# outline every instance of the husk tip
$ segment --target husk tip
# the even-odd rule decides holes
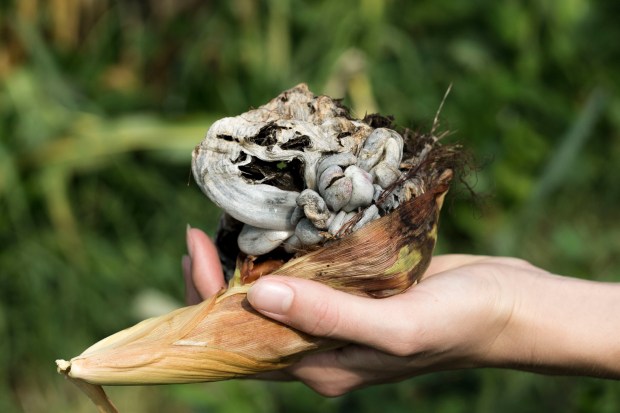
[[[66,375],[70,372],[71,367],[71,363],[72,362],[61,359],[59,359],[55,361],[57,368],[58,373]]]

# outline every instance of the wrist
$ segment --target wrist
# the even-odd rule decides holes
[[[518,271],[504,267],[500,277],[492,278],[497,282],[496,294],[492,296],[484,310],[484,315],[490,320],[483,323],[484,328],[471,358],[472,367],[480,367],[521,368],[531,363],[532,358],[529,349],[531,345],[532,312],[530,301],[537,301],[532,296],[532,292],[541,292],[541,278],[548,275],[533,274],[529,271]],[[541,293],[541,298],[546,294]]]
[[[620,377],[620,341],[617,331],[620,326],[620,284],[602,283],[555,275],[538,273],[521,278],[515,286],[517,292],[515,303],[508,322],[489,354],[487,365],[502,367],[508,367],[544,373],[559,374],[574,374],[605,377]]]

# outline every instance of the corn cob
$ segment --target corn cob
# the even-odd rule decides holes
[[[309,336],[266,318],[254,311],[247,302],[245,295],[252,284],[243,284],[238,270],[228,289],[198,305],[182,308],[164,316],[149,319],[100,341],[69,361],[57,360],[58,370],[84,387],[90,387],[87,383],[98,385],[118,385],[184,383],[223,380],[282,368],[292,363],[306,353],[338,347],[342,343]],[[443,181],[430,191],[401,205],[395,212],[379,219],[356,232],[330,245],[290,261],[277,270],[277,274],[316,280],[341,290],[360,295],[383,297],[402,292],[413,284],[427,268],[436,239],[436,226],[438,215],[451,175],[449,171],[441,176]],[[97,403],[102,412],[115,412],[102,391],[94,387],[90,395]],[[247,331],[259,331],[264,339],[258,340],[248,335]]]
[[[246,293],[260,273],[253,270],[253,257],[244,257],[242,253],[237,258],[236,268],[227,288],[200,304],[179,309],[167,315],[149,319],[100,341],[69,361],[56,360],[58,370],[82,389],[104,413],[117,412],[100,385],[116,385],[184,383],[224,380],[283,368],[293,363],[305,354],[339,347],[346,343],[310,336],[264,317],[251,308],[246,298]],[[400,167],[405,170],[397,180],[386,186],[382,196],[372,202],[379,204],[395,190],[407,183],[416,182],[415,193],[385,215],[350,233],[343,226],[344,236],[324,237],[325,241],[279,266],[263,265],[267,272],[317,281],[347,293],[376,298],[383,298],[402,292],[415,283],[428,267],[436,241],[439,213],[458,158],[459,147],[439,146],[435,137],[429,136],[422,146],[425,152],[418,164]],[[246,333],[260,331],[260,339]],[[303,86],[300,92],[309,93]]]

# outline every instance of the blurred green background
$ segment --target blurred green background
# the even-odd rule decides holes
[[[453,133],[445,141],[463,143],[476,157],[480,168],[468,177],[480,196],[474,203],[463,186],[455,186],[443,213],[438,251],[516,255],[557,273],[593,279],[620,281],[620,186],[617,182],[620,172],[620,31],[618,2],[576,0],[498,1],[251,1],[207,2],[196,0],[18,0],[0,2],[0,412],[91,412],[95,410],[75,388],[55,373],[54,359],[76,355],[93,342],[138,320],[152,310],[183,302],[183,285],[180,266],[186,222],[213,233],[218,214],[190,178],[190,153],[215,119],[256,107],[298,82],[307,82],[313,91],[343,98],[358,116],[378,111],[393,115],[401,126],[428,131],[446,89],[454,85],[440,116],[441,127]],[[443,412],[620,412],[620,383],[593,379],[548,377],[513,371],[481,370],[432,374],[397,384],[373,387],[334,399],[324,399],[301,385],[244,381],[178,386],[111,388],[111,396],[123,412]]]

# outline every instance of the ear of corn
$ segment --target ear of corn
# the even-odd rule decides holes
[[[239,265],[228,289],[198,305],[182,308],[166,315],[146,320],[134,326],[103,339],[69,361],[57,360],[58,371],[64,374],[88,393],[103,413],[116,411],[98,385],[118,385],[184,383],[223,380],[287,367],[306,353],[338,347],[343,343],[310,336],[260,315],[247,303],[246,294],[252,283],[244,284]],[[436,239],[436,228],[439,212],[452,175],[451,170],[446,170],[425,193],[406,202],[393,212],[328,246],[289,261],[277,270],[277,274],[319,281],[334,288],[354,294],[380,298],[399,293],[410,287],[424,272],[429,264]]]

